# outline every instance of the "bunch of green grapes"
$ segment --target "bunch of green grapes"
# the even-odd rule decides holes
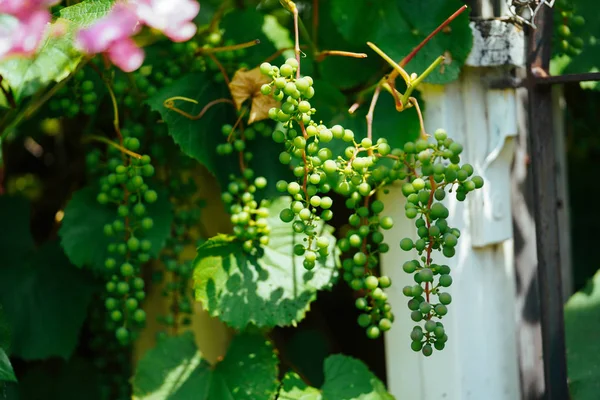
[[[168,186],[171,202],[176,210],[171,228],[171,235],[167,240],[160,257],[164,270],[157,271],[153,276],[155,282],[166,280],[162,295],[170,299],[169,313],[159,317],[159,321],[177,332],[179,326],[189,326],[191,322],[193,295],[193,291],[190,285],[193,272],[193,260],[182,258],[186,246],[196,244],[192,233],[193,229],[200,224],[201,210],[204,206],[204,202],[192,200],[197,191],[197,186],[192,176],[193,172],[189,167],[187,163],[183,157],[171,172],[164,177],[170,181]]]
[[[97,83],[83,70],[79,70],[73,77],[69,83],[61,88],[57,92],[50,100],[48,104],[50,111],[59,116],[65,116],[69,118],[73,118],[81,113],[87,116],[95,114],[98,109],[98,103],[100,92]]]
[[[227,211],[231,214],[230,218],[233,225],[233,233],[243,244],[243,250],[249,254],[258,256],[262,255],[262,247],[269,243],[270,227],[268,223],[269,209],[269,202],[265,199],[259,199],[258,192],[264,190],[269,182],[262,176],[255,177],[255,172],[246,164],[252,160],[253,154],[247,150],[247,142],[256,138],[256,130],[250,126],[243,130],[234,131],[232,125],[226,124],[221,129],[223,135],[228,138],[227,142],[217,146],[217,154],[227,156],[237,152],[241,176],[232,174],[228,177],[230,181],[221,197],[227,207]],[[265,132],[264,123],[259,126],[261,132]]]
[[[440,201],[446,197],[446,190],[454,191],[459,202],[465,200],[467,194],[483,185],[483,179],[473,175],[473,168],[469,164],[459,167],[462,146],[450,139],[442,129],[435,133],[436,144],[423,139],[405,144],[404,149],[392,149],[383,137],[374,142],[370,137],[357,142],[353,132],[338,125],[328,127],[312,119],[316,112],[309,101],[315,94],[311,77],[297,77],[298,63],[296,59],[289,59],[279,67],[264,63],[260,67],[261,72],[271,78],[271,82],[262,86],[262,94],[271,96],[282,103],[280,108],[271,108],[268,117],[282,124],[284,129],[273,132],[273,140],[286,146],[278,158],[283,165],[291,164],[296,180],[277,182],[277,189],[292,196],[292,203],[279,214],[283,222],[291,223],[295,232],[303,234],[304,244],[295,245],[294,254],[304,257],[304,268],[311,270],[318,260],[327,256],[329,241],[317,229],[319,221],[331,220],[333,200],[327,194],[333,190],[346,198],[346,206],[353,211],[348,221],[352,229],[337,243],[340,250],[351,256],[342,263],[344,281],[361,294],[355,305],[361,312],[357,323],[366,329],[367,337],[376,338],[391,328],[394,317],[384,289],[390,287],[392,281],[386,276],[377,277],[375,273],[379,254],[387,252],[390,248],[384,241],[382,230],[392,229],[393,223],[391,217],[383,215],[384,205],[373,197],[379,190],[398,180],[406,180],[402,187],[403,194],[407,197],[406,214],[407,218],[417,218],[416,226],[419,239],[415,242],[408,238],[401,240],[400,247],[404,250],[416,250],[422,257],[404,264],[404,271],[414,273],[416,285],[404,289],[404,294],[412,296],[408,306],[413,312],[410,317],[417,322],[424,321],[424,328],[415,327],[412,348],[427,356],[432,354],[432,345],[440,350],[447,339],[442,323],[433,321],[446,314],[451,297],[440,289],[452,283],[448,266],[434,264],[431,257],[433,250],[439,250],[447,257],[453,256],[460,232],[447,225],[448,211]],[[333,141],[342,141],[347,146],[342,154],[334,157],[332,149],[327,144]],[[433,284],[435,275],[439,275],[438,284]]]
[[[420,258],[404,262],[403,269],[406,273],[413,274],[415,285],[403,287],[403,293],[409,298],[408,307],[411,311],[411,319],[416,322],[423,322],[423,326],[416,325],[410,335],[413,350],[420,351],[427,356],[432,354],[433,349],[442,350],[448,338],[443,325],[439,320],[448,313],[447,305],[451,303],[451,295],[443,290],[452,284],[449,266],[433,263],[433,252],[441,252],[447,258],[454,257],[461,231],[448,225],[449,211],[442,203],[449,191],[454,192],[458,201],[464,201],[468,193],[483,187],[483,178],[473,175],[473,167],[469,164],[459,165],[463,146],[447,137],[446,131],[439,130],[434,133],[435,143],[424,140],[406,143],[404,147],[405,158],[410,175],[410,180],[402,185],[402,193],[407,199],[405,210],[406,217],[415,220],[418,239],[405,238],[400,241],[400,248],[405,251],[416,251]]]
[[[131,347],[124,348],[115,338],[114,331],[106,330],[106,315],[104,303],[99,299],[95,299],[92,303],[91,310],[88,317],[88,325],[90,333],[90,338],[87,342],[97,375],[99,389],[98,398],[102,400],[124,400],[131,399],[131,386],[129,382],[129,378],[133,372]]]
[[[126,345],[131,340],[133,331],[145,323],[146,314],[140,307],[140,302],[145,299],[144,281],[140,276],[140,266],[150,260],[151,241],[146,236],[155,223],[147,211],[147,205],[157,202],[158,196],[157,192],[149,188],[144,178],[151,178],[155,173],[149,156],[145,155],[139,159],[120,156],[109,158],[107,166],[109,173],[100,179],[100,191],[97,197],[98,203],[116,209],[117,217],[114,221],[105,225],[103,229],[105,235],[112,239],[107,249],[109,254],[105,261],[104,268],[110,278],[105,286],[105,306],[108,313],[108,327],[114,329],[118,341]],[[140,145],[138,138],[126,138],[124,145],[128,150],[135,151],[139,149]]]
[[[556,55],[563,55],[574,56],[579,54],[583,48],[585,43],[585,18],[577,14],[574,4],[569,0],[560,0],[555,3],[554,22],[555,30],[553,38],[553,48]]]

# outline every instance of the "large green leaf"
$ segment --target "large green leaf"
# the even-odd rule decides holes
[[[237,9],[225,15],[218,26],[224,30],[223,39],[235,43],[243,43],[258,39],[260,43],[243,51],[243,61],[252,68],[257,66],[268,57],[278,51],[271,41],[263,32],[263,26],[265,22],[264,14],[252,8],[247,8],[243,10]]]
[[[326,263],[321,263],[312,271],[306,271],[302,265],[302,258],[293,256],[293,246],[302,240],[301,235],[294,234],[291,225],[283,223],[279,217],[279,212],[289,204],[289,198],[281,197],[274,201],[270,209],[269,225],[271,229],[269,245],[264,247],[264,256],[259,259],[248,255],[242,248],[242,243],[224,235],[212,238],[199,247],[195,265],[195,278],[196,297],[207,311],[233,327],[242,329],[251,323],[262,327],[285,326],[294,324],[302,319],[316,296],[317,291],[330,288],[337,273],[337,254],[335,248],[335,240],[329,227],[325,227],[323,234],[329,237],[331,256],[327,258]]]
[[[101,386],[100,372],[94,364],[94,359],[79,356],[75,355],[68,360],[52,359],[30,365],[19,377],[19,384],[7,386],[7,399],[16,400],[58,399],[63,400],[97,400],[106,399],[106,379]]]
[[[59,36],[47,35],[37,53],[32,58],[18,58],[10,59],[0,63],[0,73],[12,89],[17,102],[24,98],[33,94],[53,82],[58,82],[67,77],[77,66],[82,59],[82,55],[74,46],[74,35],[76,28],[88,25],[96,19],[105,15],[110,9],[113,2],[109,0],[88,0],[81,3],[62,9],[59,14],[60,20],[56,23],[65,24],[67,28],[65,35]]]
[[[20,261],[33,249],[34,245],[30,230],[30,205],[29,201],[23,198],[4,196],[0,196],[0,221],[2,221],[0,228],[0,266],[13,264]]]
[[[587,400],[597,399],[600,392],[600,343],[597,338],[600,331],[600,270],[595,275],[585,288],[571,297],[565,306],[565,317],[566,339],[568,370],[570,391],[573,400]]]
[[[393,396],[388,393],[383,383],[373,375],[363,362],[351,357],[338,354],[327,357],[324,363],[325,381],[320,391],[305,384],[296,373],[290,372],[283,378],[283,387],[278,397],[282,400],[394,400]]]
[[[0,348],[0,381],[10,381],[15,382],[16,378],[15,374],[9,359],[4,349]]]
[[[273,398],[277,389],[278,360],[271,343],[261,336],[255,335],[241,335],[234,338],[224,359],[212,368],[202,357],[196,346],[192,332],[187,332],[180,336],[162,338],[155,348],[148,351],[140,361],[133,379],[134,398],[140,400],[223,400],[227,399],[246,400],[269,400]]]
[[[0,271],[0,300],[12,332],[10,354],[26,359],[38,359],[56,356],[67,358],[71,355],[78,341],[80,329],[86,316],[88,306],[94,289],[93,282],[89,275],[71,265],[57,242],[48,242],[17,263],[1,266]]]
[[[223,165],[223,159],[216,154],[215,147],[224,140],[220,131],[220,126],[235,120],[235,114],[230,104],[218,104],[208,109],[200,119],[192,120],[164,106],[164,101],[175,96],[180,96],[193,99],[197,104],[190,103],[179,100],[174,105],[191,115],[197,115],[209,102],[219,99],[230,97],[225,85],[216,83],[210,73],[193,73],[186,76],[161,90],[147,101],[152,109],[159,112],[163,120],[168,126],[169,134],[184,153],[195,159],[207,167],[214,175],[221,169],[231,169],[231,166]]]
[[[94,187],[87,187],[75,192],[64,211],[64,217],[59,233],[61,237],[61,244],[72,263],[79,267],[88,266],[99,272],[104,271],[104,263],[109,254],[107,248],[113,239],[104,235],[103,230],[104,225],[118,219],[116,207],[106,206],[99,204],[96,199],[98,189]],[[147,205],[147,213],[154,221],[153,228],[146,232],[144,238],[151,241],[152,247],[148,253],[153,257],[160,252],[170,234],[171,224],[173,216],[170,203],[164,191],[160,190],[157,202]]]
[[[399,2],[392,0],[369,0],[349,2],[345,0],[332,0],[331,14],[336,26],[345,39],[354,44],[372,41],[396,61],[403,58],[430,33],[440,24],[463,5],[459,0],[432,1],[414,0],[406,0]],[[447,59],[443,67],[439,68],[425,80],[431,83],[446,83],[458,78],[460,67],[465,63],[473,43],[467,12],[465,12],[451,23],[449,31],[440,32],[421,50],[408,66],[410,72],[422,73],[439,55],[445,55]]]

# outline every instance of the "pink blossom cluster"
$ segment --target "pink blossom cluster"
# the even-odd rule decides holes
[[[48,8],[61,0],[0,0],[0,14],[4,14],[2,22],[0,24],[0,60],[12,56],[29,56],[35,53],[44,35],[47,25],[51,21],[51,16]]]
[[[162,32],[173,41],[180,42],[191,39],[196,34],[196,26],[192,21],[199,12],[200,6],[196,0],[130,0],[117,3],[108,14],[89,27],[81,30],[78,34],[77,39],[78,45],[86,52],[91,54],[100,53],[106,53],[110,60],[123,71],[130,72],[136,70],[142,65],[144,58],[144,51],[136,45],[132,38],[145,25]]]
[[[162,32],[173,41],[180,42],[191,39],[196,34],[196,26],[192,21],[199,12],[200,6],[197,0],[118,0],[110,12],[90,26],[82,29],[77,33],[76,40],[78,47],[87,54],[105,53],[114,64],[126,72],[130,72],[139,68],[144,61],[144,52],[132,39],[145,25]],[[43,38],[51,18],[48,8],[61,0],[0,0],[0,26],[0,60],[12,56],[29,56],[34,54]]]

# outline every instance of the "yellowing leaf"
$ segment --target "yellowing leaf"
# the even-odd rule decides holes
[[[251,99],[251,106],[248,124],[269,118],[268,113],[269,109],[278,106],[278,102],[271,97],[263,95],[260,91],[262,85],[269,82],[269,79],[260,72],[259,68],[255,68],[251,70],[241,69],[236,72],[229,86],[232,96],[238,110],[246,100]]]

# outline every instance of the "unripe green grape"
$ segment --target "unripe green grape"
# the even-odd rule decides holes
[[[368,314],[360,314],[357,321],[359,326],[365,328],[371,324],[372,320],[371,316]]]
[[[356,308],[360,310],[364,310],[368,307],[368,303],[366,299],[364,298],[358,298],[357,300],[356,298],[355,304]]]
[[[431,311],[432,307],[429,303],[425,302],[422,302],[419,306],[419,311],[424,314],[428,314]]]
[[[353,130],[345,129],[343,134],[342,139],[345,142],[352,142],[354,139],[354,132],[352,131]]]
[[[287,189],[288,193],[292,195],[292,196],[297,194],[299,193],[301,189],[300,185],[296,182],[290,182],[288,185]]]
[[[443,246],[442,251],[442,252],[445,257],[450,258],[454,256],[456,252],[455,248],[453,247],[447,246]]]
[[[424,282],[432,282],[433,280],[433,273],[431,269],[429,268],[424,268],[418,272],[417,275],[419,275],[423,283]]]
[[[123,316],[122,312],[118,310],[112,310],[110,314],[110,319],[115,322],[122,320]]]
[[[445,292],[438,294],[438,298],[441,304],[446,305],[450,304],[452,300],[451,296],[449,293]]]
[[[144,310],[140,309],[136,309],[133,313],[133,315],[132,316],[134,321],[138,323],[142,323],[145,322],[146,318],[146,314]]]
[[[405,251],[409,251],[413,249],[414,244],[411,238],[405,238],[400,241],[400,248]]]
[[[117,283],[117,289],[116,287],[117,293],[122,294],[120,295],[127,294],[129,291],[129,286],[127,282],[121,281]]]
[[[127,263],[123,263],[120,268],[120,271],[123,276],[128,277],[133,275],[135,271],[133,266],[129,263],[125,262]]]
[[[121,343],[125,343],[129,340],[130,334],[127,328],[123,327],[119,327],[115,332],[115,336],[117,340]]]
[[[379,284],[377,277],[370,275],[372,276],[368,276],[365,280],[365,288],[369,290],[373,290],[377,288]],[[364,255],[364,253],[358,253],[356,254],[360,254]]]
[[[373,339],[377,339],[380,335],[380,329],[376,326],[370,326],[369,328],[368,326],[366,333],[368,338]]]
[[[436,322],[432,320],[427,320],[424,325],[424,327],[425,331],[430,332],[430,333],[434,331],[437,326]]]
[[[317,247],[320,248],[328,248],[329,244],[330,246],[330,241],[327,237],[321,236],[317,238],[316,243]]]
[[[435,313],[440,316],[443,316],[447,314],[447,308],[446,306],[442,304],[439,304],[434,307],[434,309]]]
[[[420,352],[423,347],[423,342],[419,341],[412,341],[411,344],[411,349],[416,352]]]
[[[452,283],[452,277],[449,275],[443,275],[439,278],[439,282],[440,286],[445,287],[449,287]]]
[[[387,276],[382,276],[378,278],[378,283],[381,288],[387,288],[391,286],[391,279]]]
[[[357,291],[363,289],[363,281],[360,279],[354,279],[350,282],[350,286],[353,290]]]
[[[263,62],[260,66],[259,71],[264,75],[268,75],[270,74],[272,69],[272,65],[267,62]]]
[[[303,208],[298,214],[299,218],[305,221],[309,220],[311,218],[312,214],[310,210],[306,208]]]
[[[423,251],[427,245],[427,242],[423,239],[419,239],[417,240],[416,240],[414,245],[415,249],[419,252]]]
[[[381,218],[379,224],[382,229],[388,230],[392,228],[393,226],[393,220],[392,218],[388,216],[385,216]]]
[[[407,273],[412,273],[417,269],[418,265],[419,264],[415,261],[408,261],[403,264],[403,270]]]
[[[423,318],[423,316],[421,312],[419,311],[412,311],[410,315],[411,319],[415,322],[420,322]]]
[[[422,351],[423,355],[427,357],[432,355],[433,351],[433,350],[430,344],[425,344],[422,349]]]
[[[105,308],[108,310],[114,310],[118,305],[118,300],[114,298],[110,298],[110,297],[105,300]]]

